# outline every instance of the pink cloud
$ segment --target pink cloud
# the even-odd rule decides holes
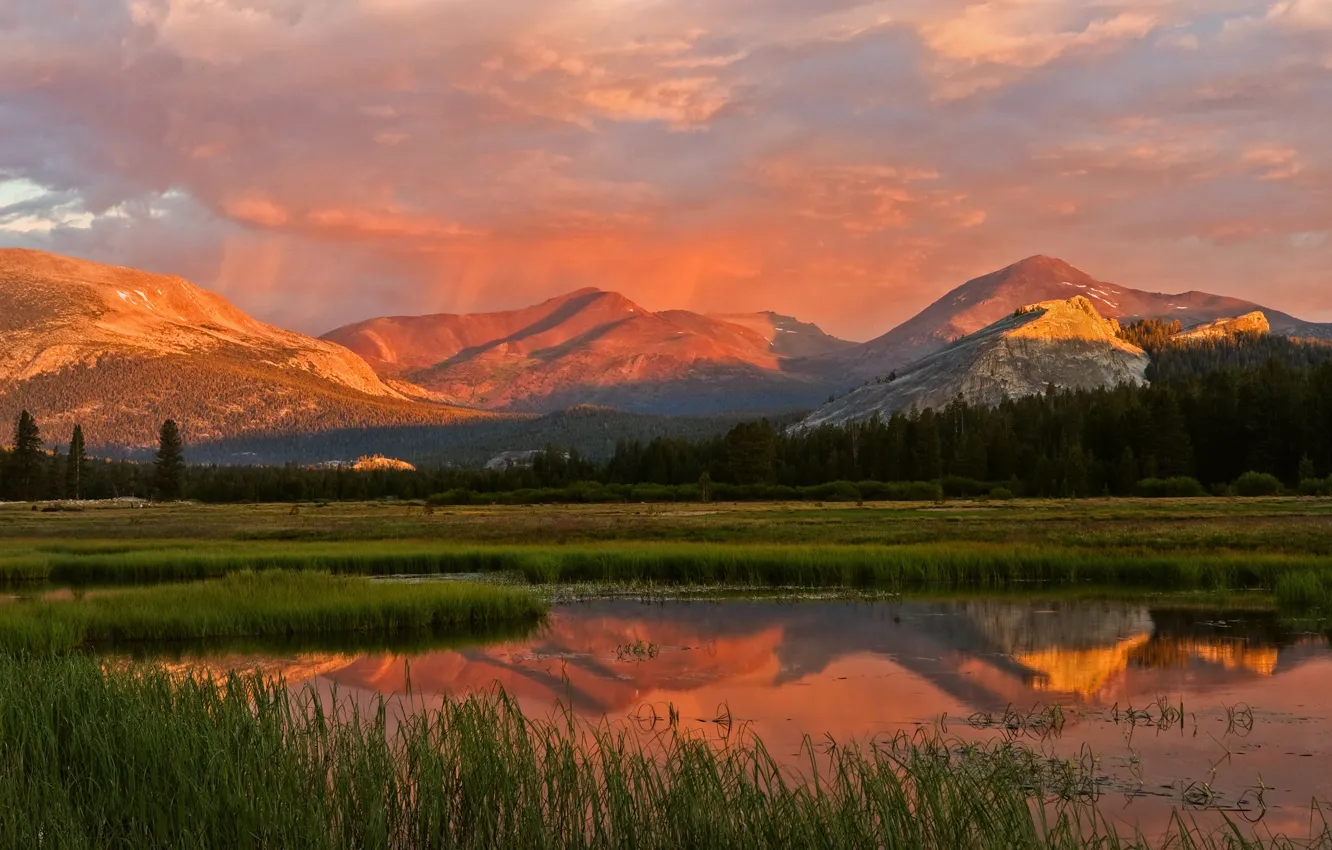
[[[1072,0],[819,0],[682,2],[355,0],[67,0],[64,15],[46,0],[20,0],[0,17],[0,173],[43,188],[46,209],[0,210],[0,243],[38,244],[187,275],[220,289],[263,317],[316,331],[366,315],[510,307],[587,284],[617,289],[653,308],[784,309],[856,338],[878,334],[961,280],[1032,253],[1055,253],[1127,285],[1209,289],[1275,301],[1274,306],[1332,318],[1332,241],[1308,235],[1329,232],[1331,84],[1318,2],[1227,0],[1202,17],[1197,4],[1176,0],[1124,0],[1092,6]],[[1243,23],[1244,35],[1223,37],[1215,17]],[[5,220],[47,222],[21,232]]]

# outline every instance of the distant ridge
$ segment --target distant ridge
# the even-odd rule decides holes
[[[809,408],[824,395],[818,380],[783,368],[791,357],[842,350],[854,345],[827,335],[813,325],[773,313],[714,316],[679,310],[651,312],[617,293],[585,288],[521,310],[496,313],[377,318],[339,328],[323,337],[357,352],[383,377],[404,393],[489,409],[547,412],[584,403],[650,413],[701,414],[736,411],[768,412]]]

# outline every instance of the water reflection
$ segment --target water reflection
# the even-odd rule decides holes
[[[1036,604],[1008,601],[856,603],[747,601],[651,603],[607,599],[558,607],[543,626],[530,630],[369,645],[352,638],[333,643],[253,642],[217,647],[177,646],[170,661],[229,670],[252,662],[295,681],[315,675],[332,677],[345,686],[394,693],[407,688],[407,667],[415,691],[455,694],[499,685],[519,697],[571,701],[579,710],[609,713],[625,710],[646,693],[696,691],[724,686],[776,690],[792,685],[806,687],[846,667],[874,667],[880,675],[903,677],[932,692],[936,702],[993,710],[1014,702],[1051,701],[1109,705],[1184,687],[1195,693],[1232,687],[1242,681],[1276,677],[1312,660],[1330,658],[1323,638],[1286,633],[1273,613],[1152,610],[1145,606],[1108,603]]]
[[[721,714],[761,735],[774,753],[796,755],[806,734],[847,740],[887,734],[952,717],[954,734],[985,735],[958,722],[977,713],[1060,703],[1069,716],[1061,740],[1040,742],[1052,753],[1076,755],[1084,744],[1104,757],[1102,768],[1124,791],[1126,823],[1158,820],[1183,798],[1184,779],[1209,779],[1221,802],[1236,800],[1262,776],[1274,823],[1307,821],[1309,800],[1332,798],[1332,779],[1323,762],[1332,751],[1332,654],[1323,638],[1288,633],[1272,613],[1164,610],[1129,604],[992,601],[865,603],[744,601],[646,603],[611,599],[559,607],[535,634],[506,636],[484,645],[350,650],[231,651],[221,657],[180,653],[173,663],[216,670],[253,666],[360,698],[410,689],[424,701],[501,686],[531,714],[544,714],[560,702],[591,718],[655,720],[677,711],[683,724],[716,735]],[[1128,729],[1111,718],[1163,698],[1183,708],[1187,721],[1171,728]],[[1243,738],[1225,724],[1227,706],[1252,706],[1256,729]],[[1159,797],[1160,809],[1136,800],[1145,793]]]

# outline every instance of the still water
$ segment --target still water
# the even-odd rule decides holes
[[[1128,827],[1158,832],[1174,810],[1229,810],[1275,832],[1307,835],[1312,804],[1332,801],[1332,654],[1323,636],[1292,633],[1268,613],[1183,610],[1107,602],[1029,602],[1006,600],[944,602],[746,601],[595,601],[555,606],[546,624],[528,636],[460,648],[389,652],[275,651],[181,656],[178,664],[215,671],[255,667],[355,699],[412,691],[418,704],[501,686],[533,717],[567,704],[584,717],[661,729],[674,708],[681,725],[721,740],[751,731],[793,766],[809,763],[803,740],[844,742],[938,727],[963,740],[1014,738],[1052,755],[1097,754],[1104,783],[1102,813]],[[1058,705],[1063,725],[1056,733],[1028,720],[1033,713]]]

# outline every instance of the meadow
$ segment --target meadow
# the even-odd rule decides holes
[[[1091,761],[1063,762],[1011,742],[966,745],[937,731],[873,742],[805,741],[809,769],[798,774],[746,733],[724,747],[672,729],[645,740],[608,721],[526,717],[502,692],[418,704],[411,693],[355,702],[254,674],[209,679],[125,659],[199,642],[216,647],[267,639],[345,643],[352,652],[405,639],[423,645],[539,623],[553,600],[581,592],[809,589],[914,594],[1157,594],[1299,616],[1320,632],[1332,598],[1332,502],[1315,498],[965,502],[849,505],[761,504],[433,507],[419,503],[268,505],[0,505],[0,581],[12,599],[0,607],[0,792],[12,817],[0,818],[0,846],[481,847],[868,846],[998,848],[1298,846],[1248,827],[1176,816],[1167,835],[1133,836],[1111,828],[1098,810],[1099,781]],[[1332,832],[1318,821],[1308,846],[1332,848]],[[448,581],[381,581],[389,575],[447,575]]]
[[[493,573],[539,586],[591,582],[611,585],[862,588],[890,591],[1096,587],[1165,591],[1256,592],[1294,609],[1318,608],[1332,591],[1332,501],[1315,499],[960,502],[926,506],[891,504],[840,506],[715,504],[711,505],[523,506],[435,509],[420,504],[376,503],[291,506],[116,506],[45,512],[0,507],[0,580],[10,584],[143,582],[213,578],[245,570],[317,571],[353,575]]]
[[[109,670],[86,656],[0,656],[0,789],[7,817],[0,818],[0,844],[6,846],[386,848],[473,847],[905,847],[1004,848],[1332,846],[1332,834],[1314,813],[1312,841],[1297,844],[1233,820],[1206,829],[1187,815],[1177,815],[1165,836],[1119,836],[1098,811],[1099,786],[1093,762],[1051,759],[1019,743],[965,744],[934,730],[880,741],[829,747],[806,740],[807,769],[798,773],[779,765],[760,740],[747,736],[724,747],[677,730],[645,740],[609,723],[587,724],[568,715],[529,719],[501,693],[446,700],[439,708],[406,710],[398,701],[381,697],[367,707],[308,689],[293,691],[257,676],[234,675],[221,682],[130,665]]]

